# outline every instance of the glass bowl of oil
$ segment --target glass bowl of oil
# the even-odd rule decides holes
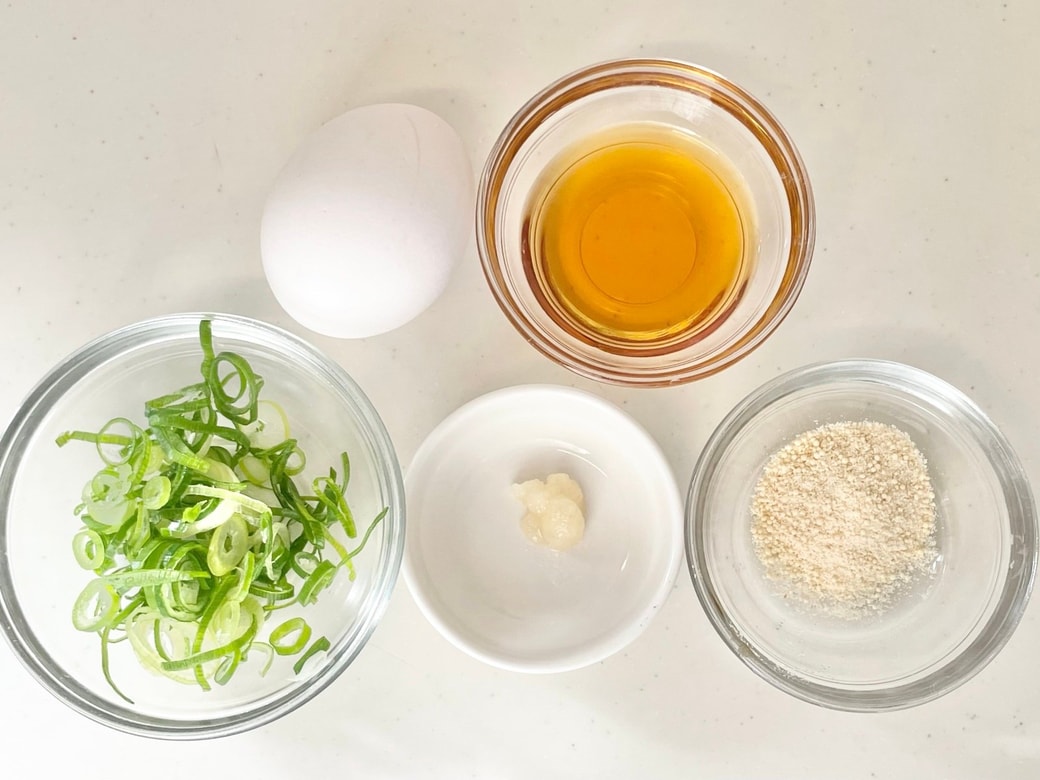
[[[670,60],[628,59],[594,65],[559,79],[527,102],[507,125],[491,152],[482,175],[477,201],[477,246],[491,291],[509,320],[528,341],[552,360],[588,378],[628,386],[665,386],[689,381],[713,374],[747,355],[770,335],[794,305],[808,271],[814,240],[814,207],[808,175],[793,142],[772,114],[743,88],[700,66]]]

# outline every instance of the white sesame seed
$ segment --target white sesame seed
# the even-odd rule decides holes
[[[908,434],[889,424],[863,421],[827,424],[799,436],[771,457],[757,482],[751,505],[753,546],[769,577],[789,587],[792,595],[837,615],[852,617],[888,606],[899,589],[924,572],[935,557],[935,498],[925,458]]]

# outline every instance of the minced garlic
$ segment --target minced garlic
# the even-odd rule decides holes
[[[524,535],[532,542],[560,551],[569,549],[583,539],[585,526],[583,493],[578,483],[565,473],[549,474],[545,482],[535,479],[512,485],[512,493],[524,506],[527,510],[520,523]]]

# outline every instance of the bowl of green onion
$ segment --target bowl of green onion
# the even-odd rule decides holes
[[[231,735],[269,722],[299,707],[329,685],[359,654],[386,608],[402,562],[405,520],[402,475],[391,441],[373,405],[342,367],[290,333],[257,321],[230,315],[181,314],[144,321],[110,333],[86,345],[57,366],[31,391],[0,440],[0,630],[20,661],[51,693],[84,716],[124,732],[165,739],[197,739]]]

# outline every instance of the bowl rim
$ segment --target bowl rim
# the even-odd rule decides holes
[[[402,572],[409,591],[424,617],[445,640],[469,656],[490,666],[517,673],[548,674],[577,670],[605,660],[619,652],[643,634],[670,595],[682,564],[683,553],[682,496],[672,468],[659,444],[644,426],[617,405],[591,391],[548,383],[526,383],[504,387],[481,394],[462,404],[430,430],[413,457],[406,474],[406,489],[413,490],[416,468],[435,456],[439,439],[476,410],[514,399],[520,399],[529,406],[534,395],[548,393],[585,403],[622,422],[644,443],[653,460],[645,471],[661,474],[660,478],[672,487],[669,503],[673,505],[675,523],[671,525],[671,533],[661,532],[665,538],[663,558],[668,560],[659,577],[647,591],[648,597],[637,615],[605,638],[597,639],[594,644],[560,658],[525,662],[479,649],[445,621],[418,580],[415,570],[414,554],[417,544],[417,532],[413,529],[406,543]]]
[[[515,330],[542,355],[578,375],[601,382],[630,387],[662,387],[685,383],[713,375],[744,358],[766,341],[791,312],[805,284],[815,245],[815,205],[809,173],[793,140],[771,111],[743,87],[709,68],[675,58],[632,58],[610,59],[582,67],[553,81],[524,103],[506,124],[486,158],[477,187],[475,228],[477,249],[485,279],[497,304]],[[515,157],[532,133],[561,109],[598,92],[648,83],[659,85],[649,79],[660,79],[666,87],[703,90],[712,102],[742,123],[759,141],[775,165],[787,197],[792,238],[779,289],[761,315],[724,350],[704,361],[656,370],[621,369],[581,357],[531,323],[509,292],[501,269],[505,262],[500,256],[495,225],[502,179]]]
[[[145,319],[111,330],[71,352],[41,378],[23,399],[0,438],[0,556],[6,559],[9,493],[26,446],[33,439],[40,423],[73,385],[105,362],[118,358],[128,350],[197,332],[199,320],[210,319],[218,329],[223,324],[239,330],[234,335],[257,334],[287,347],[287,353],[306,360],[310,370],[320,369],[353,404],[360,429],[365,432],[378,457],[377,465],[388,487],[393,523],[389,522],[372,592],[359,609],[360,628],[352,642],[328,654],[326,663],[307,680],[265,697],[261,706],[198,720],[183,720],[138,714],[133,708],[103,700],[65,674],[36,640],[19,606],[8,566],[0,566],[0,634],[24,667],[55,698],[87,718],[126,734],[168,740],[194,740],[224,737],[254,729],[294,711],[325,689],[344,671],[365,646],[385,612],[398,576],[403,555],[406,524],[403,475],[390,437],[373,404],[350,375],[338,363],[305,340],[277,326],[250,317],[218,312],[184,312]]]
[[[875,712],[905,709],[936,700],[967,682],[992,661],[1014,633],[1029,601],[1038,565],[1038,532],[1037,509],[1024,468],[1004,435],[979,406],[955,386],[919,368],[889,360],[855,358],[812,363],[775,377],[750,393],[729,412],[713,431],[695,466],[686,498],[684,536],[687,565],[698,599],[715,631],[738,658],[762,679],[798,699],[832,709],[853,712]],[[925,400],[940,398],[954,410],[976,438],[985,437],[990,464],[999,458],[999,468],[994,467],[1012,523],[1011,550],[1020,549],[1027,561],[1026,571],[1005,572],[999,601],[983,628],[973,641],[932,673],[911,683],[867,691],[843,689],[805,680],[771,661],[742,633],[740,626],[730,619],[717,595],[700,542],[703,528],[703,499],[720,456],[749,421],[790,394],[810,387],[817,388],[834,380],[851,380],[880,385],[898,385],[900,389]],[[962,659],[974,654],[969,666]]]

